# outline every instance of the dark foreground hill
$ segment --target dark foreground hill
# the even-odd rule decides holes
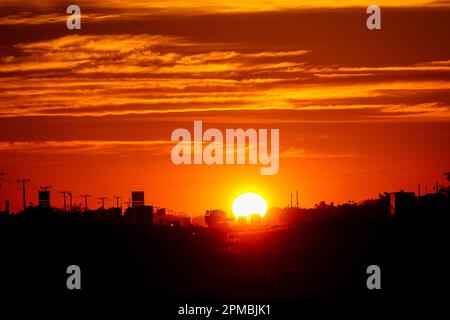
[[[228,232],[202,228],[166,228],[151,226],[109,225],[0,225],[1,260],[0,271],[2,295],[12,299],[47,299],[76,297],[93,302],[100,298],[119,300],[135,297],[144,298],[147,302],[228,301],[360,301],[364,302],[429,301],[441,298],[439,291],[448,272],[445,265],[447,246],[444,242],[447,227],[443,220],[430,222],[418,221],[399,222],[386,220],[382,221],[327,221],[305,222],[293,227]],[[66,270],[69,265],[77,265],[81,268],[82,290],[71,291],[66,288]],[[368,290],[366,286],[366,270],[369,265],[378,265],[381,269],[381,290]]]

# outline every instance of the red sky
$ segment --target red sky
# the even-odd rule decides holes
[[[109,196],[108,206],[113,204],[112,196],[120,195],[126,200],[132,190],[145,190],[147,203],[197,215],[210,208],[230,209],[232,199],[243,191],[261,192],[271,206],[287,206],[291,192],[299,191],[301,206],[309,207],[322,200],[341,202],[375,197],[380,191],[415,190],[419,182],[430,191],[436,179],[444,183],[442,173],[450,169],[450,109],[450,1],[377,1],[382,10],[382,30],[371,31],[366,28],[366,3],[359,1],[302,1],[300,7],[297,1],[182,1],[76,1],[82,12],[82,30],[67,31],[65,20],[67,3],[60,1],[6,1],[0,3],[0,170],[8,174],[0,189],[0,202],[10,199],[14,211],[21,207],[21,193],[13,178],[31,177],[27,198],[35,203],[38,186],[52,185],[54,205],[61,205],[58,191],[71,190],[77,203],[82,193],[92,194],[91,207],[98,206],[97,197]],[[192,128],[194,120],[202,120],[205,128],[280,128],[280,170],[276,176],[260,176],[258,166],[174,166],[170,159],[170,134],[176,128]]]

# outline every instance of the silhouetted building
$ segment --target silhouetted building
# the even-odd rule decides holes
[[[216,227],[221,225],[226,224],[226,212],[217,209],[215,210],[207,210],[205,214],[205,223],[210,227]]]
[[[428,217],[437,217],[441,214],[448,214],[449,206],[449,198],[447,194],[441,193],[429,193],[431,194],[426,194],[418,198],[418,207],[420,211]]]
[[[166,208],[158,208],[156,212],[157,217],[158,216],[162,216],[166,215]]]
[[[125,222],[129,224],[153,224],[153,206],[146,206],[144,199],[144,191],[132,191],[132,206],[126,209],[125,214]]]
[[[116,224],[120,224],[122,221],[122,215],[121,208],[107,208],[109,209],[99,208],[101,209],[93,210],[89,210],[85,212],[82,216],[82,220],[92,223],[99,223]]]
[[[39,208],[50,208],[50,191],[47,190],[43,190],[38,192],[39,206]]]
[[[409,215],[413,213],[416,200],[414,192],[394,192],[390,194],[390,212],[391,216],[402,217]]]
[[[144,206],[145,203],[144,198],[144,192],[142,191],[135,191],[133,192],[132,193],[132,207],[140,207]]]
[[[131,207],[126,209],[125,214],[125,222],[129,224],[153,224],[153,206],[149,206],[143,205],[144,206]]]
[[[182,227],[187,227],[191,226],[192,223],[191,218],[184,215],[175,215],[169,214],[159,215],[158,212],[156,216],[154,219],[154,224],[157,225],[161,226]]]

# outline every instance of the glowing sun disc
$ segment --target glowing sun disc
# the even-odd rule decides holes
[[[251,192],[250,192],[239,195],[233,202],[232,207],[233,212],[236,217],[248,217],[254,214],[259,214],[261,217],[264,216],[267,210],[267,205],[265,199],[259,195]]]

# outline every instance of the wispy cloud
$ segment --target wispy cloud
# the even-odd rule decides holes
[[[362,156],[355,152],[343,153],[329,153],[323,152],[309,151],[304,148],[291,147],[281,152],[280,155],[281,158],[302,159],[317,159],[350,158],[354,158]]]
[[[132,35],[73,35],[42,41],[23,43],[15,45],[20,54],[1,57],[0,72],[3,76],[0,82],[1,101],[0,116],[97,116],[108,115],[213,112],[232,110],[287,110],[308,111],[372,109],[377,111],[376,116],[403,117],[449,118],[449,106],[439,99],[450,86],[449,80],[409,80],[414,73],[447,72],[449,67],[448,61],[433,61],[401,67],[321,67],[308,64],[304,59],[312,52],[304,49],[277,51],[253,51],[230,47],[229,43],[209,44],[210,49],[205,51],[206,44],[181,37],[142,34]],[[419,92],[433,88],[437,100],[419,104],[400,101],[407,92]],[[328,78],[350,77],[360,76],[363,82],[330,82]],[[379,99],[374,103],[358,103],[357,98]],[[408,80],[395,77],[401,71],[409,74]],[[372,78],[374,74],[382,74],[384,78]],[[394,103],[389,100],[393,95],[398,99]]]
[[[262,12],[314,8],[368,7],[368,3],[360,0],[346,0],[340,1],[318,0],[294,1],[296,0],[248,0],[238,4],[234,1],[230,0],[221,1],[211,0],[193,0],[189,1],[179,0],[136,0],[132,1],[124,0],[78,0],[77,4],[88,12],[100,8],[107,8],[110,10],[123,10],[132,11],[137,16],[142,15],[143,12],[148,15],[157,14],[188,14]],[[34,8],[40,11],[60,9],[60,1],[56,0],[48,0],[44,1],[32,0],[3,0],[0,7],[4,7],[9,8],[13,7],[28,12]],[[448,1],[413,0],[378,0],[377,5],[384,7],[434,6],[443,7],[449,6]],[[50,17],[45,15],[40,16],[36,14],[28,19],[22,19],[19,17],[7,17],[6,23],[29,24],[55,22],[60,18],[53,16]],[[115,19],[116,15],[104,15],[97,18],[106,18]]]
[[[22,12],[19,14],[8,15],[0,18],[0,25],[30,25],[53,24],[65,24],[68,16],[64,12],[56,13],[51,13],[37,14],[34,12]],[[113,14],[91,13],[83,13],[82,18],[84,23],[100,22],[105,21],[110,21],[122,19],[132,16],[134,18],[141,16],[137,14],[130,15],[117,13]]]
[[[154,155],[162,154],[166,154],[167,152],[174,143],[170,141],[151,140],[139,141],[125,141],[85,140],[80,140],[60,141],[55,140],[51,141],[4,141],[0,142],[0,152],[26,153],[53,154],[71,154],[76,153],[85,155],[102,154],[116,154],[134,151],[145,151],[150,152]]]

